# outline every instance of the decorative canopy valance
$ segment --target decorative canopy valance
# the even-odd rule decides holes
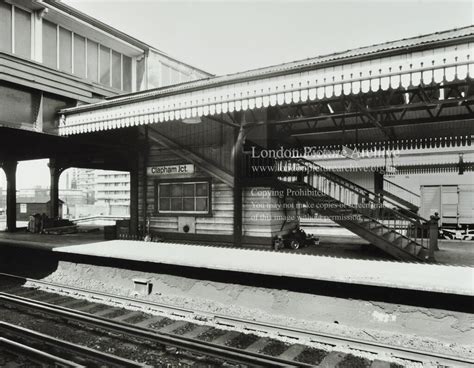
[[[399,88],[405,89],[436,84],[449,83],[458,80],[463,81],[474,77],[474,27],[468,27],[450,39],[458,37],[464,41],[442,47],[432,40],[426,41],[423,48],[416,51],[410,49],[413,45],[390,47],[375,50],[369,57],[363,53],[364,58],[357,54],[325,60],[314,59],[228,76],[213,78],[117,98],[91,105],[62,111],[59,129],[59,135],[68,135],[183,119],[186,119],[244,110],[331,98],[343,95],[366,93]]]

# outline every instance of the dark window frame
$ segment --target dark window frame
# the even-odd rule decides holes
[[[154,216],[165,217],[185,216],[194,217],[213,217],[212,208],[212,178],[206,177],[197,177],[195,178],[159,179],[154,179]],[[208,210],[205,212],[193,212],[175,211],[159,212],[159,184],[172,184],[177,183],[183,184],[190,183],[208,183]]]

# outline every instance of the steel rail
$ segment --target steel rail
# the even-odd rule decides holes
[[[6,348],[10,352],[14,354],[21,354],[21,357],[31,357],[31,359],[36,360],[47,363],[52,363],[54,367],[59,368],[86,368],[85,366],[61,358],[57,356],[32,347],[0,336],[0,345]]]
[[[0,300],[6,302],[52,314],[91,325],[93,327],[98,327],[124,334],[146,339],[162,344],[175,347],[218,358],[255,367],[311,367],[311,365],[296,362],[255,352],[246,351],[239,349],[175,335],[153,331],[149,329],[139,328],[132,325],[97,316],[91,314],[37,301],[6,293],[0,292]]]
[[[81,288],[33,279],[4,273],[0,273],[0,277],[8,277],[27,281],[33,285],[41,285],[72,292],[83,297],[93,297],[99,302],[122,301],[122,306],[136,308],[145,313],[148,311],[183,318],[189,318],[199,321],[206,321],[213,320],[217,324],[229,328],[240,328],[250,333],[257,332],[267,334],[272,333],[278,336],[288,338],[296,341],[302,339],[316,343],[326,344],[332,346],[343,346],[353,350],[387,355],[400,359],[421,362],[435,362],[448,366],[454,364],[458,367],[474,367],[474,359],[404,347],[342,336],[328,333],[324,333],[261,322],[200,311],[159,303],[151,302],[103,292],[93,291]]]
[[[39,341],[41,345],[60,349],[62,351],[68,352],[69,356],[72,352],[76,358],[78,356],[80,357],[97,361],[101,364],[105,363],[120,367],[131,368],[145,368],[150,366],[147,365],[96,350],[44,334],[25,328],[8,323],[0,321],[0,331],[15,338],[19,336],[24,338],[28,341]],[[75,364],[61,358],[60,359],[70,364]],[[62,364],[60,361],[57,362]],[[75,367],[76,365],[71,365]]]

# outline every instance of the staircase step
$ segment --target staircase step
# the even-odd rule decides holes
[[[429,253],[428,249],[421,247],[420,248],[418,252],[417,256],[422,259],[428,259],[429,255]]]
[[[353,208],[347,207],[341,207],[337,209],[338,212],[343,213],[352,213],[356,212]]]
[[[416,249],[420,247],[420,245],[413,241],[410,241],[403,249],[409,253],[415,255],[418,253],[419,249]]]
[[[320,202],[330,203],[334,203],[337,202],[335,199],[326,197],[327,196],[319,196],[318,198]]]
[[[381,224],[378,224],[370,228],[369,229],[369,230],[375,233],[379,233],[381,232],[383,233],[385,227]]]
[[[335,191],[323,184],[319,188],[320,182],[315,182],[313,186],[308,183],[296,180],[299,175],[281,176],[278,184],[295,192],[294,198],[299,202],[309,204],[316,204],[313,209],[321,215],[337,215],[335,222],[367,240],[384,251],[399,259],[412,261],[416,259],[424,260],[425,254],[425,250],[418,243],[403,235],[394,228],[389,227],[390,219],[397,219],[398,214],[393,214],[393,217],[386,216],[386,211],[382,208],[358,208],[356,203],[352,203],[352,197],[346,200],[344,196],[339,197],[341,194],[337,186]],[[344,179],[336,179],[328,177],[328,182],[335,181],[340,185],[339,181]],[[360,195],[360,190],[353,189],[357,195]],[[387,222],[384,223],[379,217],[386,218]],[[304,191],[300,197],[298,191]],[[353,184],[348,179],[346,183]],[[349,190],[352,188],[349,184]],[[400,210],[397,206],[396,210]]]
[[[401,237],[401,236],[393,230],[388,230],[387,232],[383,234],[383,237],[387,240],[393,243],[394,243],[397,238]]]
[[[410,241],[406,238],[400,235],[395,239],[391,242],[395,245],[400,248],[404,248],[409,242]]]
[[[365,220],[361,222],[358,224],[364,227],[367,228],[371,227],[370,226],[370,225],[376,223],[372,220]]]
[[[391,230],[382,236],[385,238],[395,246],[399,248],[403,249],[407,246],[410,241],[410,240],[401,235],[395,231]]]

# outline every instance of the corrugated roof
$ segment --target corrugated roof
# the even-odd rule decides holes
[[[64,113],[80,111],[98,108],[109,105],[113,105],[131,101],[135,101],[196,90],[249,80],[261,79],[282,74],[289,74],[306,70],[316,69],[349,60],[355,60],[367,57],[373,57],[385,55],[387,53],[406,53],[425,46],[436,44],[444,44],[452,42],[456,40],[470,38],[474,37],[474,24],[469,26],[423,35],[358,48],[330,54],[271,66],[237,73],[203,79],[160,88],[143,91],[112,97],[97,103],[61,110]]]

